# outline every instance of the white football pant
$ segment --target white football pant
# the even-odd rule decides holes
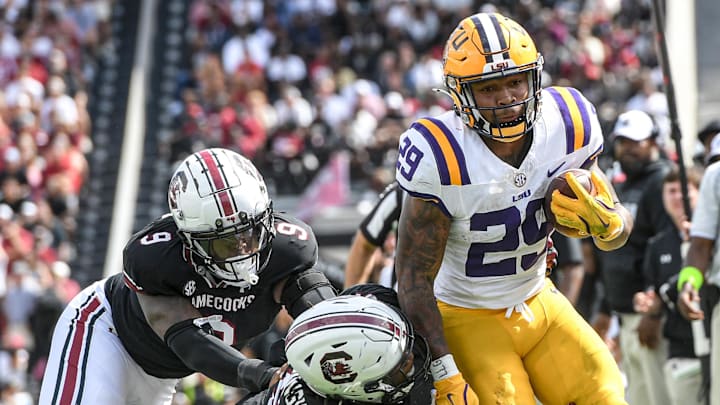
[[[115,332],[110,306],[104,294],[104,279],[89,286],[79,293],[68,305],[62,313],[56,325],[53,335],[51,349],[42,384],[39,404],[48,405],[135,405],[170,405],[178,379],[162,379],[148,375],[128,354]]]

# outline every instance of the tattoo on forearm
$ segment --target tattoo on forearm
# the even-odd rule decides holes
[[[435,206],[426,202],[416,200],[405,203],[401,217],[396,255],[396,268],[398,275],[399,293],[401,304],[418,330],[428,341],[434,356],[438,356],[447,352],[447,345],[444,337],[441,318],[433,295],[433,282],[442,261],[450,227],[450,220]]]

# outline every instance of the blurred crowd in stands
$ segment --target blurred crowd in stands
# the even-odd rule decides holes
[[[64,305],[80,290],[68,264],[74,259],[74,237],[80,192],[88,173],[87,153],[92,149],[91,124],[87,108],[90,87],[96,74],[98,56],[109,43],[111,0],[86,0],[40,1],[0,1],[0,354],[0,404],[31,404],[41,378],[54,324]]]
[[[431,90],[441,84],[444,40],[461,18],[476,12],[498,10],[516,18],[528,29],[545,58],[544,85],[570,85],[581,90],[597,107],[606,130],[625,107],[646,110],[665,122],[667,107],[664,95],[660,93],[661,74],[656,61],[650,5],[648,1],[566,1],[550,0],[498,1],[389,0],[379,1],[340,0],[306,1],[217,0],[192,2],[188,38],[191,49],[186,74],[179,76],[178,101],[173,108],[178,130],[166,149],[173,162],[204,145],[235,148],[253,159],[278,194],[299,194],[334,151],[344,149],[352,152],[351,179],[382,188],[392,178],[398,137],[413,119],[451,107],[450,98]]]
[[[445,39],[460,19],[479,11],[499,10],[520,22],[530,31],[545,59],[543,84],[578,87],[595,105],[607,134],[621,111],[628,109],[645,110],[655,118],[667,139],[667,111],[655,49],[650,2],[642,0],[495,0],[196,0],[189,3],[187,36],[189,60],[178,78],[176,102],[169,106],[175,117],[175,133],[160,149],[172,163],[205,146],[229,146],[254,160],[272,188],[271,195],[299,195],[336,150],[350,151],[352,183],[380,190],[393,179],[397,138],[415,118],[435,114],[451,107],[451,100],[433,90],[442,80],[441,58]],[[30,404],[38,384],[56,316],[80,287],[72,280],[73,236],[80,192],[89,170],[85,155],[92,149],[92,130],[87,108],[89,89],[96,74],[96,60],[108,45],[112,0],[0,0],[0,303],[0,403]],[[183,381],[177,403],[222,404],[226,390],[199,375]],[[281,324],[275,334],[283,335]]]

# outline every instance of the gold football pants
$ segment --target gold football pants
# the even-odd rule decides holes
[[[437,302],[443,318],[444,332],[450,349],[464,377],[478,395],[481,404],[498,405],[535,405],[534,394],[545,405],[596,405],[625,404],[623,383],[616,363],[605,343],[592,328],[575,310],[571,304],[554,286],[549,278],[540,293],[526,301],[529,310],[524,314],[513,311],[508,319],[505,309],[468,309]]]

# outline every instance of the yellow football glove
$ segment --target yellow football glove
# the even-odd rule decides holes
[[[595,172],[591,171],[591,181],[596,191],[596,196],[591,196],[584,187],[580,184],[572,173],[567,173],[566,177],[568,184],[578,198],[568,197],[555,190],[552,195],[550,208],[555,217],[558,224],[575,229],[581,232],[598,238],[603,241],[611,241],[621,234],[624,227],[623,218],[614,209],[615,205],[610,192],[605,182]]]
[[[458,373],[450,377],[434,382],[434,386],[436,390],[436,405],[479,405],[479,400],[476,394],[463,378],[462,374]]]

